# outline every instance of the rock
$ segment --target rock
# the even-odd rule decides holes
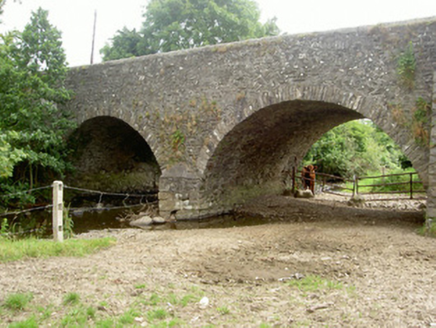
[[[205,309],[209,304],[209,299],[207,297],[203,297],[199,302],[199,305],[201,309]]]
[[[295,197],[298,198],[313,198],[314,196],[311,191],[307,189],[308,190],[297,190],[295,193]]]
[[[166,220],[164,218],[160,217],[154,217],[152,220],[154,225],[155,224],[165,224],[166,222]]]
[[[151,217],[147,216],[144,216],[136,220],[130,222],[130,225],[133,226],[140,227],[144,227],[149,226],[153,224],[153,220]]]

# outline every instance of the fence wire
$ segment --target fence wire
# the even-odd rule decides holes
[[[52,188],[52,185],[50,185],[42,187],[34,188],[24,191],[13,193],[0,195],[0,198],[4,198],[17,196],[19,195],[30,194],[35,191],[41,190],[48,189]]]

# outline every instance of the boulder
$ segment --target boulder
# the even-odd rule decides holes
[[[296,198],[313,198],[314,196],[311,191],[312,190],[307,189],[305,190],[296,190],[295,195]]]
[[[155,224],[165,224],[166,222],[167,221],[163,218],[158,216],[156,218],[155,216],[152,220],[154,225]]]
[[[136,220],[130,222],[131,227],[132,226],[141,227],[147,227],[153,224],[153,220],[151,217],[147,216],[144,216]]]

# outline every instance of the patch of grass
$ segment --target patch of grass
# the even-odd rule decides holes
[[[7,327],[11,328],[38,328],[39,326],[34,316],[23,321],[12,323]]]
[[[53,312],[53,305],[50,305],[46,307],[38,306],[37,305],[37,309],[40,315],[43,320],[50,318]]]
[[[154,306],[159,304],[161,300],[161,299],[158,294],[153,293],[150,297],[148,301],[146,303],[147,305],[151,305]]]
[[[109,318],[110,319],[103,319],[95,322],[95,327],[98,328],[112,328],[116,327],[115,321]]]
[[[93,307],[91,306],[86,309],[86,313],[88,317],[94,319],[96,314],[96,309]]]
[[[221,315],[225,315],[230,313],[230,310],[225,306],[221,307],[218,307],[217,310]]]
[[[265,323],[261,323],[259,327],[260,328],[271,328],[271,326],[269,324]]]
[[[160,308],[158,309],[152,310],[147,312],[147,315],[146,315],[149,322],[151,322],[155,320],[160,320],[165,319],[168,315],[167,311],[164,309]]]
[[[24,310],[27,305],[33,298],[33,294],[31,293],[25,293],[27,294],[20,293],[16,293],[18,294],[11,294],[7,296],[4,302],[4,307],[8,309],[16,311],[23,310]]]
[[[134,309],[131,309],[127,311],[119,318],[119,323],[123,325],[129,324],[133,324],[135,318],[140,316],[140,312]]]
[[[62,318],[60,325],[62,327],[85,327],[88,320],[88,317],[87,312],[84,308],[80,307],[76,308],[73,308],[67,315]]]
[[[79,303],[80,299],[80,295],[74,292],[68,292],[63,298],[63,304],[66,305],[74,305]]]
[[[55,241],[32,238],[17,240],[0,239],[0,262],[7,262],[30,258],[46,258],[54,256],[69,256],[80,257],[94,253],[99,250],[110,247],[115,244],[115,239],[107,237],[106,238],[92,239],[68,239],[61,243],[53,242]]]
[[[288,284],[289,286],[298,288],[301,292],[311,292],[318,291],[322,289],[342,289],[343,285],[340,283],[323,279],[322,277],[314,275],[309,275],[299,280],[291,280]]]

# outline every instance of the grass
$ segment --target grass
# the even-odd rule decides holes
[[[39,327],[39,323],[38,325],[37,321],[34,316],[31,317],[23,321],[16,322],[12,323],[7,327],[9,328],[37,328]]]
[[[298,288],[301,292],[313,292],[318,291],[322,289],[342,289],[343,285],[340,283],[324,279],[324,278],[314,275],[309,275],[299,280],[292,280],[288,282],[289,286]]]
[[[79,294],[72,292],[70,292],[66,294],[63,299],[63,304],[66,305],[74,305],[79,303],[80,299],[80,298]]]
[[[49,240],[32,238],[17,240],[11,240],[3,238],[0,238],[0,262],[7,262],[31,258],[46,258],[56,256],[68,256],[81,257],[109,247],[115,243],[115,239],[106,237],[107,238],[91,239],[68,239],[61,243],[59,243]]]
[[[33,298],[33,294],[29,293],[24,294],[20,293],[16,293],[18,294],[11,294],[5,299],[4,303],[4,307],[10,310],[18,311],[20,310],[24,310],[27,305]]]

